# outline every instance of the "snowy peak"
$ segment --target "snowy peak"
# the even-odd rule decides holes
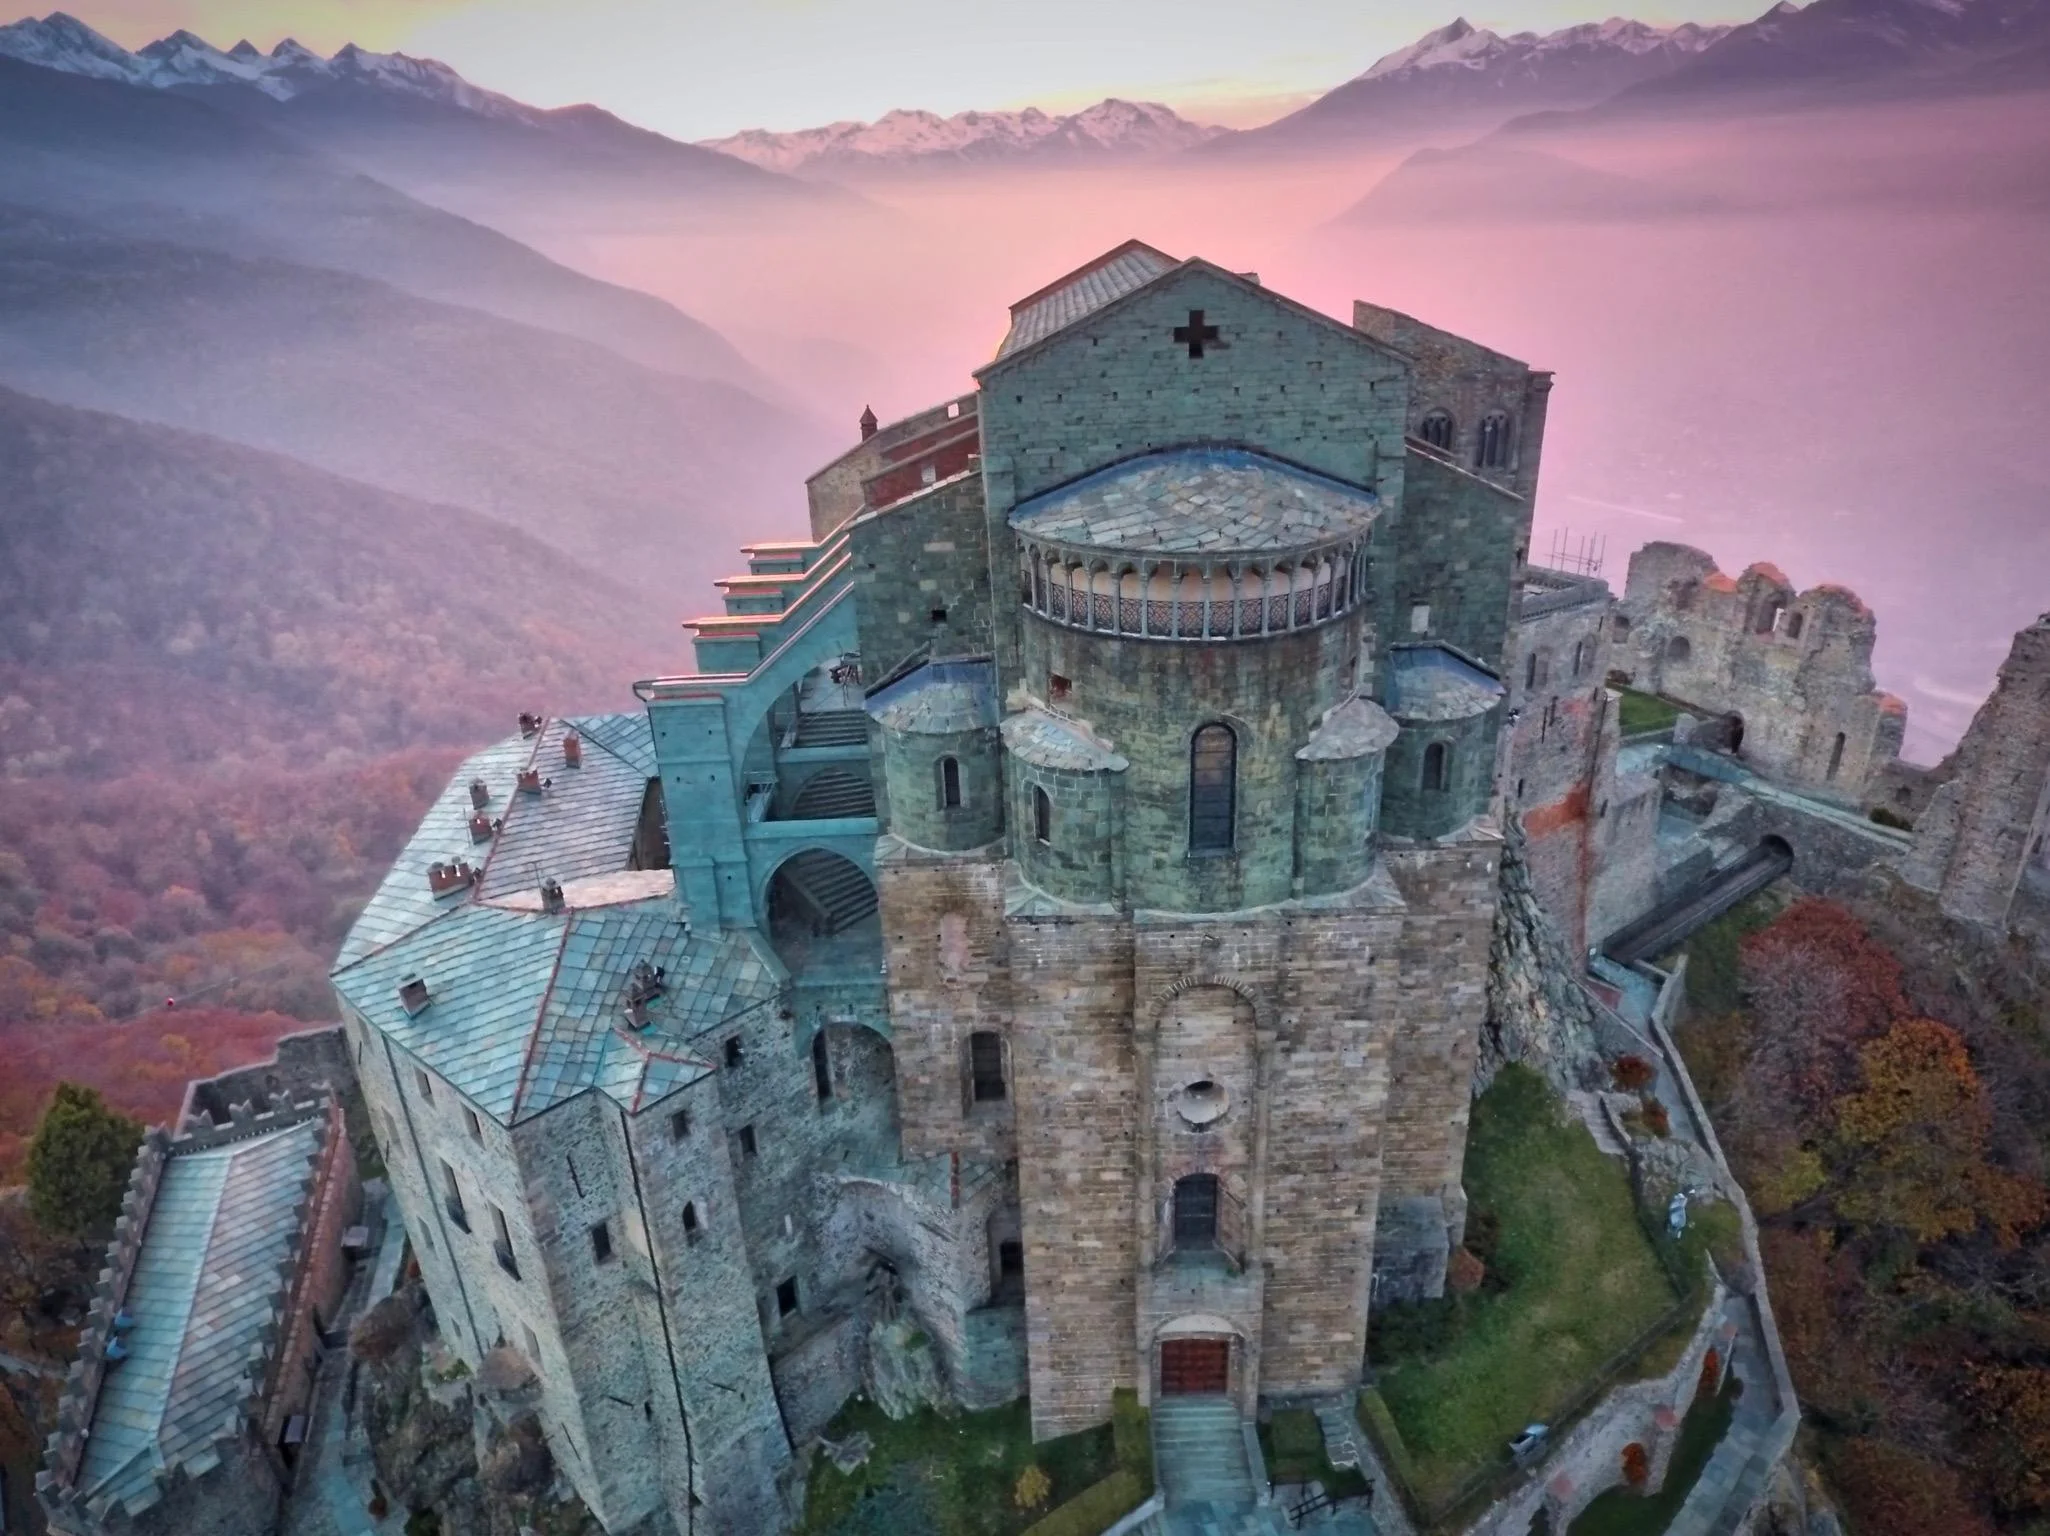
[[[1032,106],[1015,112],[966,111],[947,118],[928,111],[897,109],[870,123],[847,121],[783,134],[757,128],[701,145],[779,172],[876,169],[885,167],[1068,157],[1136,157],[1169,152],[1214,138],[1225,130],[1189,122],[1164,105],[1109,99],[1074,114],[1054,115]]]
[[[267,56],[245,39],[224,52],[188,30],[179,30],[132,53],[63,12],[38,20],[31,18],[0,27],[0,55],[59,71],[159,89],[241,85],[283,101],[324,86],[358,85],[445,104],[487,116],[532,121],[540,114],[509,99],[473,86],[446,64],[395,53],[379,55],[349,44],[327,59],[289,38],[281,42]]]
[[[1550,57],[1615,55],[1642,57],[1663,52],[1684,56],[1700,52],[1729,31],[1730,27],[1687,24],[1663,29],[1623,17],[1581,24],[1545,34],[1524,31],[1506,37],[1459,19],[1374,63],[1357,81],[1369,81],[1434,70],[1463,69],[1473,71],[1530,64]]]

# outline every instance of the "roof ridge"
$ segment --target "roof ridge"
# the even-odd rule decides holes
[[[576,919],[574,913],[566,913],[556,951],[554,964],[528,1027],[527,1040],[520,1067],[507,1110],[505,1123],[510,1127],[517,1120],[529,1077],[541,1040],[544,1024],[561,974],[563,961]]]

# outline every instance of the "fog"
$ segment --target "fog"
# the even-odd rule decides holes
[[[1456,153],[1409,161],[1410,145],[1348,159],[1252,163],[1201,154],[1143,168],[933,175],[862,184],[865,207],[709,233],[643,207],[594,222],[588,208],[502,210],[495,221],[572,266],[662,295],[725,332],[804,403],[849,430],[864,403],[887,419],[967,388],[1003,333],[1008,303],[1133,234],[1178,255],[1201,254],[1344,318],[1355,295],[1406,310],[1557,373],[1533,547],[1541,558],[1559,533],[1606,540],[1605,575],[1620,589],[1630,550],[1654,537],[1702,544],[1731,570],[1769,558],[1803,586],[1831,580],[1856,588],[1880,614],[1879,681],[1910,702],[1909,756],[1931,761],[1953,742],[1988,687],[2013,631],[2050,605],[2050,383],[2050,97],[2038,95],[1755,116],[1727,123],[1576,116],[1564,128],[1500,133]],[[735,508],[732,541],[768,531]]]

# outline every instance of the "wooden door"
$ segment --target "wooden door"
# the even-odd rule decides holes
[[[1161,1350],[1161,1388],[1163,1395],[1200,1394],[1224,1394],[1228,1391],[1230,1341],[1214,1339],[1175,1339],[1162,1342]]]

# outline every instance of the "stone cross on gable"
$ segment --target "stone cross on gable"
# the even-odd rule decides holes
[[[1188,356],[1193,359],[1200,359],[1204,356],[1205,343],[1220,343],[1220,334],[1217,326],[1205,323],[1205,312],[1201,309],[1190,309],[1187,324],[1173,328],[1172,338],[1175,342],[1187,344]]]

